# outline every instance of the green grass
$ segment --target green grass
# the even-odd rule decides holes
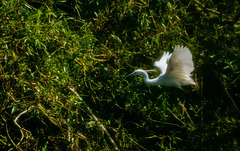
[[[2,150],[139,150],[239,150],[240,142],[240,101],[239,85],[240,81],[240,42],[240,24],[239,15],[240,5],[237,0],[207,1],[170,1],[164,0],[146,1],[142,0],[136,1],[99,1],[95,0],[83,1],[70,1],[2,0],[0,7],[0,33],[0,104],[0,145]],[[193,87],[189,86],[185,87],[185,92],[176,88],[160,86],[149,86],[144,84],[141,77],[124,77],[138,68],[152,69],[154,61],[166,51],[172,52],[174,45],[185,45],[192,51],[195,69],[193,73],[197,86]],[[153,73],[151,77],[156,76],[160,73]]]

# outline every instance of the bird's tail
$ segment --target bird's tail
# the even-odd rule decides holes
[[[190,75],[186,75],[186,73],[184,77],[183,75],[181,82],[180,80],[182,86],[187,85],[196,85],[196,84],[193,79],[192,79]]]
[[[177,72],[173,72],[170,74],[174,75],[174,79],[175,77],[181,86],[190,85],[196,85],[196,84],[193,79],[192,79],[190,74],[181,73]]]

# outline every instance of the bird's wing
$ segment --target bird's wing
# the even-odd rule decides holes
[[[173,52],[171,57],[168,62],[168,65],[166,73],[175,72],[183,73],[189,75],[194,69],[194,67],[192,59],[192,55],[188,48],[187,47],[179,46],[175,46],[174,52]]]
[[[154,66],[160,69],[162,73],[160,74],[165,74],[166,70],[167,70],[168,62],[168,61],[172,54],[169,54],[169,52],[164,52],[164,53],[160,60],[159,61],[155,61]]]

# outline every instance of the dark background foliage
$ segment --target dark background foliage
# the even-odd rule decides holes
[[[240,38],[239,1],[235,0],[207,1],[196,1],[146,0],[133,1],[117,0],[113,1],[107,0],[102,1],[94,0],[57,0],[53,1],[37,0],[2,0],[0,7],[0,84],[0,145],[3,150],[111,150],[115,149],[124,150],[239,150],[240,98],[239,88],[240,68]],[[194,69],[193,77],[197,84],[195,87],[188,86],[184,87],[185,91],[170,87],[145,85],[140,77],[125,77],[137,68],[152,69],[154,61],[166,51],[173,51],[174,45],[188,46],[193,55]],[[83,101],[68,88],[73,87]],[[160,73],[151,73],[150,77],[155,77]],[[109,135],[102,129],[101,124],[105,127]],[[114,143],[108,139],[113,138]]]

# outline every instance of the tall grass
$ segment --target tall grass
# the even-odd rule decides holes
[[[146,1],[142,0],[138,1],[99,1],[95,0],[81,1],[77,0],[73,1],[3,0],[0,6],[0,30],[1,34],[0,43],[0,104],[0,145],[3,150],[214,150],[239,150],[240,103],[239,86],[239,71],[240,61],[239,46],[240,23],[238,15],[240,6],[238,0],[226,1],[173,1]],[[195,69],[193,73],[197,86],[183,88],[187,91],[182,91],[175,88],[160,86],[148,86],[143,83],[141,77],[124,77],[138,68],[149,69],[153,68],[153,62],[158,59],[164,51],[172,51],[174,45],[183,45],[189,47],[192,53]],[[156,73],[149,76],[154,77],[160,73]]]

